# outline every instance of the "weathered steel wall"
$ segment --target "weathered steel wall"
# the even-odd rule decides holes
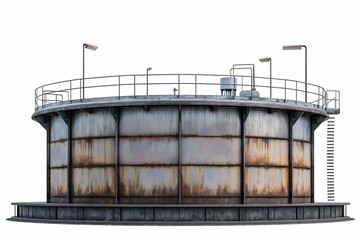
[[[50,202],[66,202],[68,196],[73,203],[117,203],[162,203],[206,203],[233,204],[242,202],[242,192],[244,189],[245,203],[288,203],[292,197],[294,202],[311,202],[311,138],[310,117],[303,115],[292,128],[292,140],[290,136],[289,111],[270,112],[265,109],[251,109],[245,123],[245,140],[242,144],[241,108],[235,107],[185,106],[158,106],[142,107],[119,107],[119,118],[109,109],[101,109],[89,111],[74,110],[71,114],[69,144],[67,135],[69,128],[60,116],[50,116],[49,168]],[[244,143],[245,168],[242,170],[242,147]],[[242,183],[242,173],[244,169],[244,180]],[[293,156],[288,156],[291,148]]]
[[[240,203],[241,178],[240,171],[240,153],[241,149],[240,138],[240,113],[238,108],[220,108],[215,111],[209,107],[182,107],[182,171],[182,195],[184,203]]]
[[[148,110],[140,107],[121,108],[120,114],[119,131],[120,141],[119,145],[120,161],[119,191],[120,195],[120,203],[176,203],[178,194],[178,135],[179,113],[178,107],[150,107]]]
[[[115,167],[116,161],[115,155],[116,151],[115,137],[116,131],[116,126],[114,118],[109,110],[93,110],[92,112],[76,111],[72,113],[72,149],[71,160],[72,164],[71,171],[71,194],[72,202],[87,202],[114,203],[116,171]]]
[[[302,116],[295,124],[293,128],[294,139],[293,146],[293,159],[294,163],[293,178],[294,203],[310,203],[311,201],[311,145],[310,141],[311,137],[311,125],[309,116]]]
[[[246,203],[284,203],[288,202],[289,192],[289,119],[287,111],[279,111],[270,113],[265,109],[252,109],[249,113],[245,127],[246,143],[245,160],[246,158],[245,179],[245,187]]]
[[[50,152],[49,172],[50,192],[49,191],[50,196],[48,196],[51,202],[67,202],[67,185],[68,181],[67,172],[67,167],[68,163],[67,156],[67,130],[67,126],[60,116],[50,116]]]

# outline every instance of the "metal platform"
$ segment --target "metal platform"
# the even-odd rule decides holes
[[[14,216],[8,219],[10,221],[44,223],[111,225],[239,225],[274,224],[293,224],[316,223],[337,222],[355,220],[347,216],[347,207],[350,203],[323,203],[301,204],[270,204],[262,205],[258,204],[210,205],[178,205],[174,204],[168,205],[102,204],[65,204],[43,203],[12,203],[14,206]]]

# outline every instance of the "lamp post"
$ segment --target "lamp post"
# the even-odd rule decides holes
[[[307,104],[307,49],[306,45],[285,45],[287,46],[283,46],[283,50],[302,50],[300,49],[305,48],[305,101]]]
[[[265,58],[260,58],[259,61],[263,63],[265,62],[269,62],[270,64],[270,100],[272,97],[272,59],[269,57]]]
[[[82,87],[82,99],[86,98],[85,97],[84,93],[85,91],[85,87],[84,83],[85,84],[84,80],[85,76],[85,49],[89,49],[95,51],[98,47],[98,46],[86,43],[84,43],[83,46],[83,70]],[[80,100],[81,98],[81,91],[80,93]],[[80,88],[81,90],[81,87]]]
[[[146,71],[146,95],[148,95],[148,72],[153,69],[151,68],[153,67],[148,67]]]

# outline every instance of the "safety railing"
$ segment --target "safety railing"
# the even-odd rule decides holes
[[[237,80],[227,86],[231,94],[222,97],[233,99],[243,99],[238,92],[248,91],[248,100],[267,99],[281,100],[285,102],[302,103],[313,105],[315,107],[325,110],[331,109],[335,113],[340,111],[340,92],[335,90],[326,90],[320,86],[308,83],[306,92],[305,83],[298,81],[287,79],[259,77],[238,75],[198,74],[136,74],[134,75],[124,75],[106,76],[81,79],[75,79],[46,84],[35,89],[35,111],[42,109],[54,104],[65,103],[69,104],[77,102],[86,102],[100,98],[119,99],[123,97],[136,98],[142,96],[167,95],[174,95],[178,98],[193,96],[195,98],[202,96],[221,96],[220,85],[220,79],[226,77],[235,78]]]

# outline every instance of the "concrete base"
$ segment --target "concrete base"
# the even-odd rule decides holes
[[[348,221],[353,219],[347,216],[346,209],[347,203],[324,203],[302,204],[260,205],[243,205],[239,204],[233,205],[135,205],[113,204],[63,204],[41,203],[13,203],[15,210],[14,216],[6,220],[24,222],[68,224],[85,224],[108,225],[232,225],[255,224],[279,224],[312,223],[329,222]]]

